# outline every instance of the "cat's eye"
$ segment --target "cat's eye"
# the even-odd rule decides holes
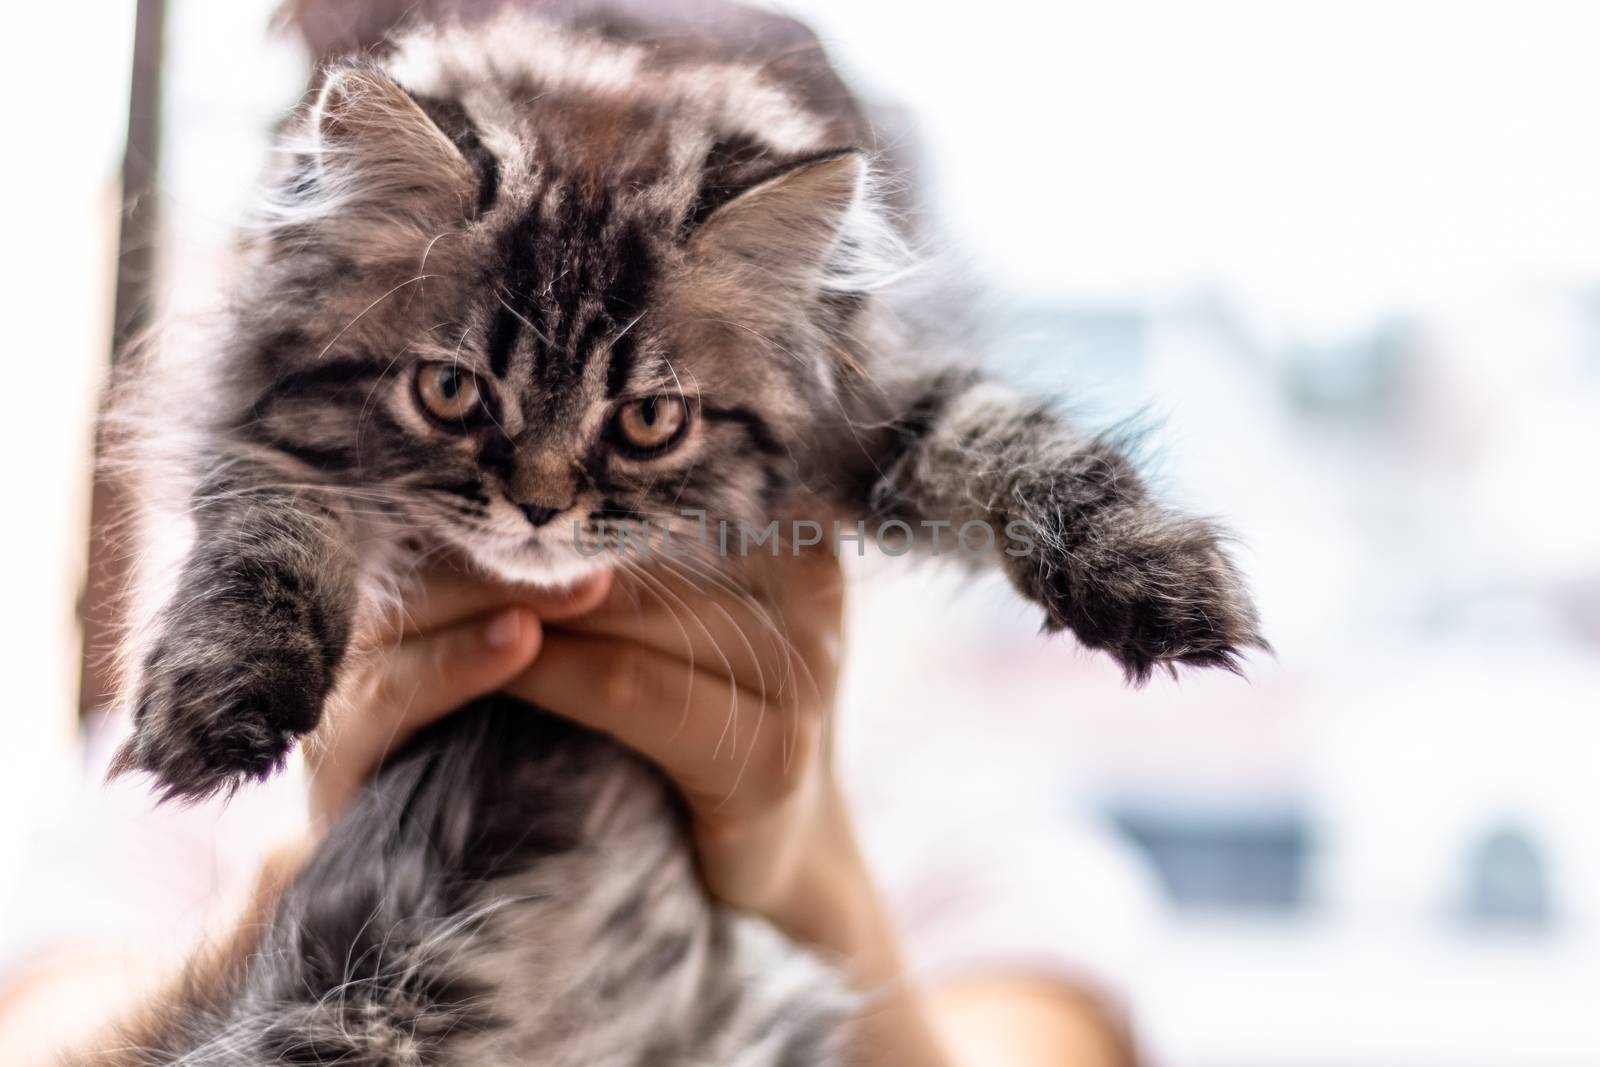
[[[486,416],[485,396],[477,378],[469,371],[455,364],[436,362],[420,364],[415,376],[415,390],[418,401],[428,414],[453,429],[476,424]]]
[[[662,395],[624,402],[617,410],[612,421],[613,438],[623,451],[638,458],[664,453],[682,440],[692,418],[688,403],[680,396]]]

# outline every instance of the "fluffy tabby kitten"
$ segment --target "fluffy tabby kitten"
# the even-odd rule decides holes
[[[535,583],[563,581],[615,560],[579,552],[573,534],[615,518],[675,521],[688,509],[756,527],[813,508],[854,519],[983,523],[1026,530],[1033,551],[991,558],[1055,628],[1115,657],[1133,680],[1175,665],[1227,666],[1258,640],[1253,609],[1211,525],[1163,509],[1116,446],[1063,425],[1048,406],[990,381],[902,301],[894,281],[904,245],[879,192],[872,130],[806,30],[786,18],[722,2],[507,0],[387,3],[299,4],[299,23],[325,60],[310,102],[284,126],[275,192],[247,233],[226,329],[214,347],[180,368],[152,363],[134,392],[168,406],[146,435],[188,447],[194,543],[136,658],[131,688],[136,730],[117,766],[151,773],[167,797],[196,798],[271,774],[319,719],[362,618],[420,555],[446,547],[490,573]],[[601,738],[498,697],[484,700],[428,732],[388,765],[338,825],[280,904],[255,955],[127,1054],[135,1064],[838,1065],[848,1001],[825,969],[758,922],[713,905],[698,886],[678,807],[658,774]]]

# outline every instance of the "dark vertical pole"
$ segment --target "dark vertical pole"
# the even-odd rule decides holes
[[[148,323],[154,298],[157,263],[158,199],[156,195],[160,149],[161,92],[166,0],[137,0],[127,132],[121,172],[121,215],[116,274],[111,361],[114,367]],[[106,706],[115,685],[108,654],[116,639],[119,605],[128,574],[126,559],[108,536],[109,527],[125,512],[124,492],[97,469],[92,491],[87,570],[79,602],[83,654],[80,675],[79,709],[82,713]],[[97,434],[96,461],[98,467],[101,450]]]

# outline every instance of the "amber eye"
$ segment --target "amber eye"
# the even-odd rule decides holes
[[[483,392],[476,377],[470,372],[454,364],[429,362],[422,364],[418,369],[415,380],[415,389],[418,400],[427,412],[436,419],[455,427],[476,422],[486,414]]]
[[[683,398],[675,396],[657,396],[624,403],[617,411],[613,423],[615,438],[624,450],[638,455],[662,453],[679,442],[688,426],[690,419],[689,407]]]

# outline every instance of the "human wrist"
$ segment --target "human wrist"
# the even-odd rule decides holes
[[[902,1067],[950,1067],[951,1062],[931,1023],[922,990],[907,979],[897,935],[874,880],[841,808],[840,817],[820,839],[791,885],[792,893],[785,907],[774,919],[789,936],[808,945],[838,967],[848,986],[865,998],[864,1008],[852,1026],[850,1040],[857,1060],[866,1063],[892,1063]]]
[[[812,832],[769,916],[789,937],[808,945],[843,968],[852,985],[865,991],[900,979],[902,968],[897,938],[867,860],[860,849],[848,811],[837,789],[830,782],[815,806]]]

